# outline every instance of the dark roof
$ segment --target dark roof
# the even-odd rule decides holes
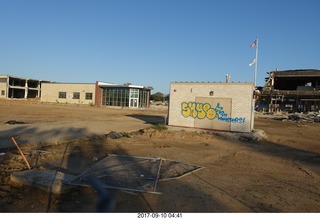
[[[266,73],[271,74],[273,73],[275,77],[320,77],[320,70],[314,69],[296,69],[298,70],[293,70],[275,71],[268,72]]]

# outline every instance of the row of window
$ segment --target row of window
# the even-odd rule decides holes
[[[115,106],[129,107],[129,99],[130,89],[126,88],[106,88],[103,90],[102,101],[102,105]]]
[[[102,105],[114,106],[131,107],[147,107],[147,103],[148,99],[147,100],[148,95],[146,90],[133,89],[125,88],[106,88],[103,90],[102,97]]]
[[[58,97],[58,98],[62,99],[66,99],[67,97],[67,92],[59,92]],[[92,100],[93,98],[93,93],[85,93],[85,100]],[[80,92],[73,92],[72,100],[73,99],[80,99]]]

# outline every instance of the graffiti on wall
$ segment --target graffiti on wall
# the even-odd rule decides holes
[[[220,105],[220,103],[217,103],[216,107],[212,107],[209,103],[191,102],[182,102],[181,105],[181,114],[185,117],[192,117],[198,119],[203,119],[208,118],[206,119],[212,120],[216,119],[220,121],[224,121],[230,123],[245,123],[246,119],[243,117],[237,117],[233,118],[228,116],[228,114],[224,112],[223,106]]]

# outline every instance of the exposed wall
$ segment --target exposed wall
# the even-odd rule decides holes
[[[41,90],[40,85],[41,81],[39,80],[30,79],[26,78],[13,77],[8,75],[1,75],[0,78],[0,98],[38,98],[40,95]],[[44,81],[47,82],[49,81]]]
[[[7,77],[0,77],[0,98],[7,98],[8,94],[6,93],[8,92],[7,87]]]
[[[64,83],[44,83],[40,86],[42,86],[41,91],[41,101],[43,102],[62,103],[83,104],[94,104],[95,102],[95,84],[76,84],[68,83],[70,84]],[[86,94],[88,94],[89,93],[93,94],[92,95],[92,99],[86,99]],[[64,93],[65,93],[65,99],[64,97],[63,99],[63,95],[59,97],[59,92]],[[77,93],[79,94],[79,98],[77,100]]]
[[[192,127],[227,131],[248,132],[252,131],[253,125],[253,83],[214,83],[172,82],[170,86],[169,120],[167,124],[174,126]]]

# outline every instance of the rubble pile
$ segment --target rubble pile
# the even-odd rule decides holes
[[[318,113],[312,113],[304,114],[297,113],[293,114],[289,114],[287,119],[286,119],[287,121],[302,122],[306,122],[311,123],[316,122],[320,122],[320,114]]]
[[[320,114],[316,113],[303,114],[301,113],[294,113],[292,114],[288,114],[288,115],[284,117],[284,116],[279,117],[279,116],[272,118],[274,119],[284,121],[288,121],[300,123],[301,122],[309,123],[320,122]]]
[[[107,138],[117,139],[119,138],[126,137],[130,138],[131,137],[128,133],[122,132],[118,132],[112,131],[107,134],[106,135]]]
[[[264,113],[256,112],[255,116],[257,117],[264,118],[270,118],[275,120],[286,121],[296,122],[298,123],[302,122],[309,123],[320,122],[320,113],[318,112],[300,113]]]

